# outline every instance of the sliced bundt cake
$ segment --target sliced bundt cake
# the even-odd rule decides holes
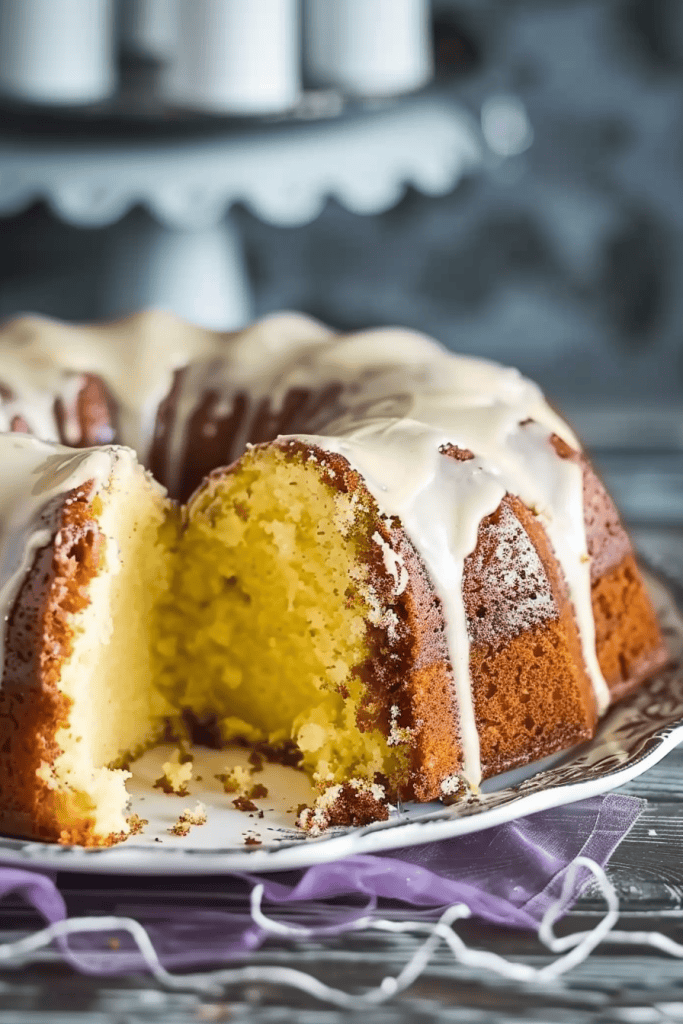
[[[156,313],[101,327],[72,328],[36,318],[17,320],[0,332],[0,415],[9,433],[0,436],[2,557],[0,583],[6,625],[0,707],[0,827],[12,833],[90,844],[109,844],[128,833],[124,765],[160,737],[210,725],[217,742],[235,739],[290,751],[315,782],[321,798],[301,823],[313,828],[386,816],[388,800],[452,798],[477,789],[482,779],[589,738],[606,707],[664,664],[666,653],[654,613],[615,508],[566,423],[549,407],[537,387],[509,368],[448,353],[426,337],[395,329],[338,337],[306,317],[273,317],[237,335],[215,335]],[[172,503],[126,447],[78,447],[111,439],[132,444],[175,499],[192,497],[184,508]],[[77,446],[48,445],[27,435],[32,432]]]

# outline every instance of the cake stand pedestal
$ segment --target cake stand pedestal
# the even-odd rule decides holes
[[[116,224],[136,206],[145,210],[118,224],[109,253],[103,315],[116,316],[147,307],[163,308],[212,329],[230,329],[244,324],[251,317],[251,299],[239,236],[229,210],[241,202],[263,220],[278,226],[298,226],[315,219],[330,196],[356,214],[376,214],[396,205],[409,185],[432,197],[448,193],[462,176],[482,163],[483,151],[475,120],[461,108],[431,92],[407,100],[349,113],[329,121],[256,123],[252,126],[155,137],[152,133],[98,137],[92,133],[72,137],[17,133],[0,137],[0,215],[14,215],[40,199],[59,217],[74,225],[93,228]]]

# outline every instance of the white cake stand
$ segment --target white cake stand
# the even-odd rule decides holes
[[[410,185],[430,196],[449,193],[463,175],[482,163],[483,150],[475,120],[463,109],[431,92],[397,103],[313,123],[274,123],[173,137],[73,137],[18,134],[0,138],[0,215],[14,215],[40,199],[59,217],[74,225],[94,228],[116,223],[135,206],[143,206],[147,215],[128,219],[115,232],[116,240],[106,258],[110,261],[103,315],[116,316],[147,307],[160,307],[216,330],[242,326],[251,316],[251,299],[239,238],[230,211],[234,203],[242,203],[264,220],[279,226],[303,225],[316,218],[330,196],[356,214],[377,214],[395,205]]]

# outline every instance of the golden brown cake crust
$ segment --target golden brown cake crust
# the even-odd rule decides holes
[[[661,633],[657,618],[633,554],[628,554],[618,565],[607,571],[591,585],[596,633],[596,647],[601,669],[609,687],[612,703],[633,691],[644,681],[666,665],[670,657]]]
[[[614,503],[585,455],[574,450],[555,435],[550,439],[560,457],[570,459],[581,466],[583,477],[583,497],[587,547],[591,562],[591,594],[598,660],[613,702],[633,691],[647,678],[663,667],[669,659],[669,654],[653,607],[637,564],[633,550]]]
[[[65,829],[55,825],[55,792],[37,775],[43,763],[51,765],[60,752],[54,735],[68,720],[70,701],[58,690],[61,666],[71,653],[73,640],[68,618],[88,604],[87,585],[97,573],[102,553],[101,538],[91,504],[92,481],[45,510],[44,521],[54,540],[38,551],[15,602],[6,630],[5,664],[0,695],[0,829],[34,838],[86,845],[103,844],[92,837],[92,820],[72,820]]]
[[[476,550],[466,559],[463,589],[470,634],[470,666],[474,704],[481,751],[482,775],[486,778],[550,754],[591,737],[598,716],[591,682],[584,665],[579,635],[564,580],[560,577],[551,547],[541,523],[518,498],[507,495],[496,512],[480,524]]]

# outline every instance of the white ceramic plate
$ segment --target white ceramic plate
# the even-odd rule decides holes
[[[389,821],[360,828],[334,829],[319,837],[308,836],[295,828],[296,808],[313,797],[307,779],[298,771],[267,763],[253,781],[264,784],[269,794],[255,801],[258,811],[238,811],[215,776],[236,764],[247,764],[247,751],[237,748],[221,752],[195,748],[194,777],[187,797],[167,795],[152,786],[173,748],[156,748],[133,765],[134,776],[130,783],[134,812],[149,822],[141,833],[111,849],[88,849],[0,838],[0,862],[53,870],[144,875],[211,874],[232,871],[265,872],[300,868],[354,854],[388,851],[474,832],[542,810],[606,792],[638,776],[683,740],[683,620],[679,595],[649,574],[649,583],[673,657],[673,665],[609,712],[591,741],[564,754],[488,782],[480,796],[447,807],[440,804],[409,804],[394,811]],[[199,800],[206,806],[207,822],[182,837],[169,832],[184,808],[193,808]]]

